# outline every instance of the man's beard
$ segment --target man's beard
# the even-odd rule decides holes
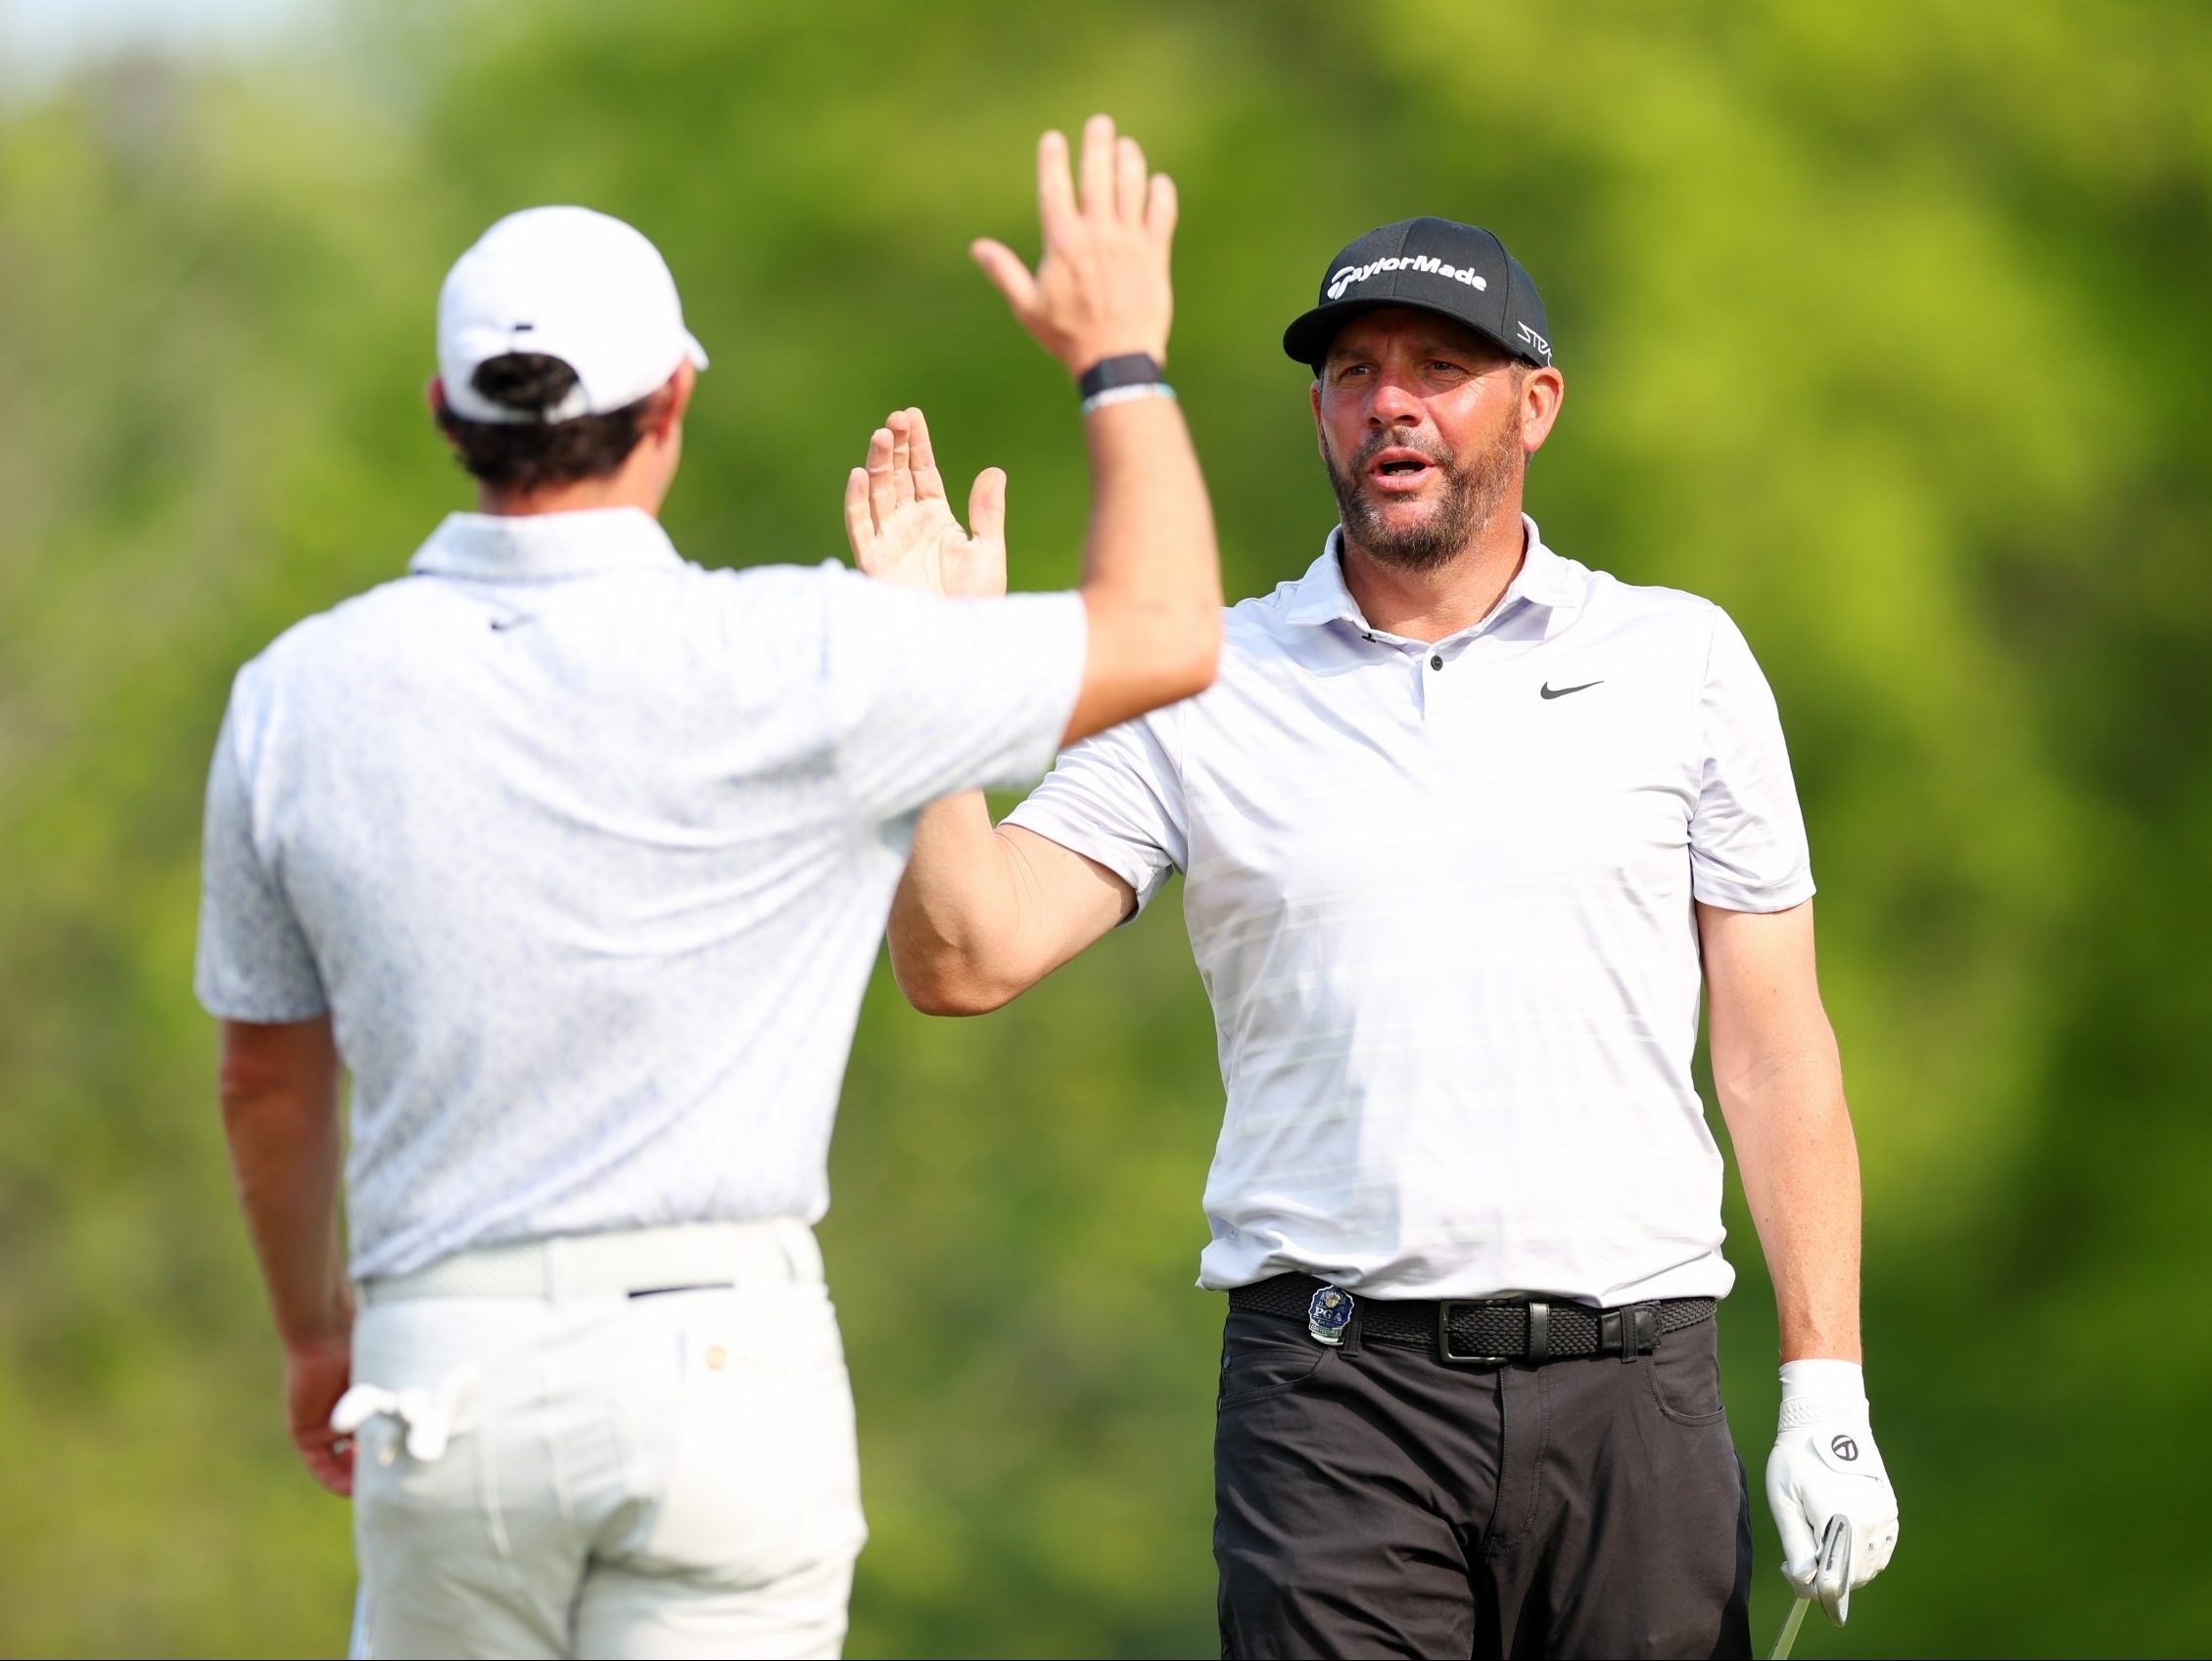
[[[1325,454],[1325,460],[1347,537],[1365,552],[1386,563],[1409,570],[1432,570],[1448,562],[1483,535],[1525,464],[1517,421],[1510,410],[1488,446],[1463,463],[1403,434],[1386,429],[1370,435],[1345,470]],[[1442,474],[1442,495],[1426,517],[1414,524],[1392,528],[1384,519],[1366,486],[1366,470],[1381,451],[1391,447],[1418,450]]]

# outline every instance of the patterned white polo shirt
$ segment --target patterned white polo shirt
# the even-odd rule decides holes
[[[1010,821],[1106,865],[1148,900],[1180,868],[1191,942],[1215,1012],[1227,1111],[1204,1199],[1211,1233],[1200,1284],[1224,1289],[1294,1269],[1378,1295],[1413,1298],[1546,1293],[1601,1304],[1725,1293],[1719,1158],[1690,1073],[1702,985],[1692,900],[1753,913],[1790,908],[1813,893],[1806,838],[1773,698],[1739,631],[1715,604],[1676,591],[1627,586],[1550,551],[1528,520],[1524,565],[1488,618],[1434,644],[1390,636],[1368,625],[1343,584],[1335,535],[1304,578],[1230,610],[1219,680],[1201,695],[1076,744]]]
[[[348,1179],[354,1275],[405,1274],[461,1249],[541,1236],[687,1221],[822,1215],[830,1126],[861,997],[920,805],[950,791],[1026,782],[1046,767],[1080,688],[1085,613],[1076,593],[951,602],[881,585],[839,566],[709,572],[682,560],[649,515],[615,510],[517,518],[452,515],[414,557],[410,575],[294,627],[238,675],[210,776],[197,992],[215,1016],[268,1023],[330,1014],[353,1083]]]

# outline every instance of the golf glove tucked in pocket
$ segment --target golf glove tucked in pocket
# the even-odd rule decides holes
[[[444,1455],[452,1434],[468,1411],[474,1387],[474,1370],[464,1369],[448,1377],[436,1389],[388,1390],[371,1383],[354,1383],[337,1402],[330,1419],[331,1428],[344,1436],[354,1436],[374,1419],[389,1418],[403,1428],[403,1438],[394,1438],[385,1445],[385,1464],[401,1446],[409,1456],[427,1463]]]
[[[1831,1517],[1841,1514],[1850,1519],[1854,1543],[1849,1585],[1855,1588],[1871,1580],[1888,1564],[1899,1535],[1899,1505],[1871,1433],[1860,1366],[1831,1359],[1790,1362],[1781,1368],[1783,1391],[1778,1437],[1766,1466],[1765,1483],[1784,1556],[1782,1571],[1800,1596],[1812,1597],[1818,1548]]]

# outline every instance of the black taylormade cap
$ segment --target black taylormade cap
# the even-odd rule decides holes
[[[1418,217],[1384,226],[1356,240],[1336,256],[1323,279],[1317,305],[1294,321],[1284,334],[1284,349],[1292,358],[1318,370],[1338,331],[1360,313],[1388,306],[1412,307],[1451,317],[1493,340],[1514,356],[1538,367],[1552,363],[1552,352],[1543,306],[1532,279],[1491,231],[1436,217]]]

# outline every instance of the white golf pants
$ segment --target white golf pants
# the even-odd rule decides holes
[[[458,1256],[410,1278],[364,1284],[353,1353],[353,1387],[333,1422],[356,1435],[354,1517],[363,1594],[355,1643],[374,1656],[836,1656],[844,1635],[853,1563],[864,1539],[850,1389],[814,1239],[803,1223],[781,1222],[682,1227],[553,1240]]]

